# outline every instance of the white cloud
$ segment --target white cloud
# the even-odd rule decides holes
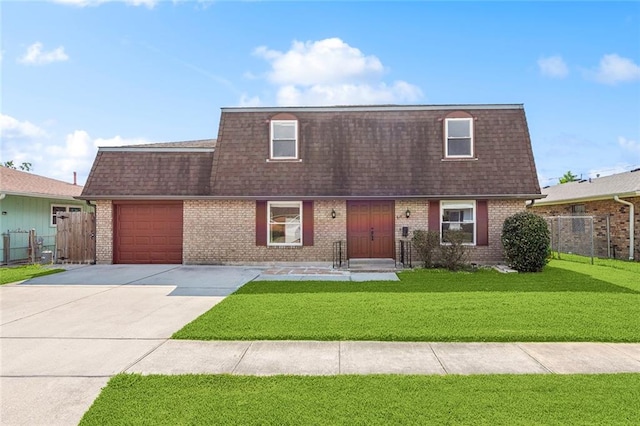
[[[137,6],[145,6],[151,9],[158,3],[158,0],[51,0],[55,3],[74,6],[79,7],[98,6],[104,3],[111,2],[120,2],[128,5]]]
[[[18,58],[18,62],[25,64],[36,65],[42,65],[57,62],[65,61],[69,59],[68,55],[64,52],[64,47],[60,46],[53,50],[46,52],[43,51],[43,43],[37,42],[29,46],[22,57]]]
[[[423,96],[420,88],[404,81],[396,81],[390,84],[381,80],[386,70],[382,63],[376,56],[367,55],[338,38],[330,38],[322,40],[302,42],[294,41],[290,49],[284,53],[264,46],[255,49],[254,54],[266,60],[272,68],[266,73],[267,80],[276,86],[276,102],[280,105],[331,105],[415,102]],[[254,76],[253,72],[245,75]]]
[[[124,138],[119,135],[111,138],[92,138],[89,133],[83,130],[76,130],[66,136],[64,144],[51,144],[45,148],[48,160],[45,171],[42,171],[43,167],[37,167],[36,173],[64,180],[68,180],[73,176],[73,172],[77,172],[79,184],[83,184],[87,177],[96,155],[98,147],[111,147],[150,143],[148,140],[141,138]]]
[[[28,121],[20,121],[17,119],[8,115],[0,114],[0,135],[3,141],[5,142],[9,140],[23,140],[31,138],[42,138],[47,136],[46,132],[37,126]]]
[[[380,83],[376,85],[356,84],[314,85],[310,87],[301,89],[291,85],[281,87],[277,94],[277,104],[282,105],[348,105],[356,103],[361,104],[385,104],[394,103],[398,101],[417,101],[422,94],[419,88],[402,81],[398,81],[389,86],[384,83]]]
[[[73,178],[73,171],[78,172],[78,183],[83,184],[87,177],[97,152],[98,147],[109,147],[148,143],[152,142],[142,138],[125,138],[118,135],[111,138],[92,138],[86,130],[76,130],[66,135],[63,140],[58,140],[54,136],[46,134],[42,129],[27,121],[21,121],[6,115],[0,115],[0,125],[2,132],[2,149],[0,153],[1,162],[13,160],[16,165],[26,161],[32,163],[34,173],[40,175],[71,182]]]
[[[245,107],[253,107],[260,106],[262,103],[259,97],[257,96],[251,97],[247,96],[249,95],[243,94],[240,99],[239,105]]]
[[[95,139],[93,144],[95,148],[104,147],[116,147],[141,144],[152,143],[152,141],[147,140],[143,138],[124,138],[118,135],[109,139],[101,138]]]
[[[640,155],[640,143],[637,141],[628,139],[624,137],[620,136],[618,138],[618,144],[624,149],[633,153],[638,153],[636,154]],[[638,159],[639,163],[640,161],[640,156]]]
[[[640,80],[640,66],[634,63],[631,59],[622,57],[616,54],[607,54],[602,57],[599,66],[595,72],[595,79],[601,83],[613,85],[624,82],[628,82],[636,80]]]
[[[286,52],[271,50],[264,46],[257,48],[255,54],[265,59],[271,63],[272,69],[269,75],[269,80],[275,84],[290,85],[301,85],[330,84],[361,81],[363,79],[380,76],[384,71],[382,64],[376,56],[366,56],[358,49],[350,46],[337,37],[313,42],[309,41],[305,43],[294,41],[290,50]]]
[[[537,63],[540,71],[542,75],[553,78],[563,78],[567,76],[569,72],[568,67],[560,55],[553,56],[545,57],[539,59]]]

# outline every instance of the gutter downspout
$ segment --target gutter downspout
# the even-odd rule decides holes
[[[635,241],[634,240],[634,204],[630,202],[622,200],[616,194],[613,198],[616,202],[627,205],[630,208],[629,213],[629,239],[630,243],[629,256],[629,260],[634,260]]]

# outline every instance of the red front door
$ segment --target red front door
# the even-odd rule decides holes
[[[349,258],[394,258],[394,201],[347,201],[347,249]]]

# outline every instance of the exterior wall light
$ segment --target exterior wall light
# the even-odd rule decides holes
[[[331,217],[334,219],[335,219],[337,214],[336,213],[335,209],[332,209],[331,213]]]
[[[405,213],[406,218],[410,218],[411,213],[409,209],[407,209]]]

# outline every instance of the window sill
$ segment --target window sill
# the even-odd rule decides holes
[[[267,164],[268,163],[270,162],[285,163],[289,162],[290,163],[295,163],[302,162],[302,159],[266,159]]]
[[[269,244],[268,243],[267,248],[276,249],[291,249],[302,248],[303,246],[302,244],[290,245],[277,245]]]
[[[479,159],[476,157],[461,157],[459,158],[442,158],[441,161],[444,162],[449,162],[472,161],[476,161]]]

